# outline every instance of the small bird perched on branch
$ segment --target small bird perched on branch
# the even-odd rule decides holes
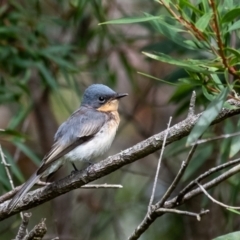
[[[118,112],[118,105],[119,99],[128,95],[125,93],[117,93],[107,86],[100,84],[93,84],[86,89],[83,96],[80,108],[73,113],[58,129],[54,138],[54,143],[49,153],[43,158],[42,163],[35,173],[30,178],[13,198],[8,206],[9,211],[11,211],[30,189],[30,188],[42,178],[46,177],[58,170],[65,162],[70,161],[73,165],[74,169],[78,170],[74,164],[75,161],[90,161],[104,154],[110,147],[115,136],[120,120]]]

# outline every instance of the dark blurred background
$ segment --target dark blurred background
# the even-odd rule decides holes
[[[79,105],[84,89],[92,83],[103,83],[120,92],[128,92],[129,96],[120,102],[121,124],[114,143],[106,156],[116,153],[137,143],[165,129],[170,116],[173,116],[173,124],[185,118],[192,90],[196,90],[198,95],[197,101],[198,111],[203,109],[206,103],[199,91],[199,87],[192,85],[175,85],[179,78],[185,77],[187,73],[182,70],[160,62],[149,60],[140,52],[145,51],[157,51],[183,58],[190,56],[199,56],[199,52],[185,49],[161,35],[148,23],[125,25],[97,25],[111,19],[132,16],[136,16],[142,13],[161,14],[163,10],[159,4],[153,1],[127,1],[73,0],[69,1],[57,0],[24,0],[16,1],[0,0],[0,129],[8,129],[0,137],[0,142],[8,162],[12,165],[11,170],[15,185],[23,183],[34,171],[53,143],[53,137],[58,127]],[[36,224],[45,217],[48,230],[45,239],[59,238],[64,240],[83,239],[125,239],[139,224],[146,213],[155,174],[159,153],[157,152],[94,182],[98,183],[122,184],[124,189],[97,189],[89,190],[79,189],[66,194],[31,210],[33,215],[30,221],[29,229]],[[233,230],[239,223],[236,215],[231,215],[210,202],[204,197],[197,197],[185,204],[182,209],[199,212],[202,207],[211,208],[211,213],[199,222],[194,219],[177,215],[167,214],[157,220],[140,239],[205,240]],[[166,149],[158,183],[156,200],[160,198],[175,176],[189,149],[185,147],[186,138],[173,144]],[[205,170],[225,160],[222,151],[230,143],[224,142],[224,146],[210,143],[199,147],[179,188]],[[224,201],[226,197],[231,203],[236,204],[239,185],[234,179],[211,191],[214,195]],[[0,228],[0,239],[13,239],[21,221],[19,214],[1,222]],[[2,194],[11,189],[4,168],[0,164],[0,190]],[[232,129],[235,119],[224,124],[220,124],[209,131],[215,134],[220,134]],[[71,166],[65,166],[55,175],[53,180],[66,176],[72,171]],[[137,72],[143,72],[161,79],[167,80],[170,84],[165,84],[142,75]],[[229,185],[233,186],[231,192],[227,191]]]

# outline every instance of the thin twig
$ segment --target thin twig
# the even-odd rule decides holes
[[[9,169],[10,165],[6,162],[5,157],[3,153],[1,145],[0,146],[0,153],[2,161],[1,163],[3,164],[8,178],[10,185],[13,191],[15,187],[14,186],[14,185],[11,174]],[[20,212],[20,216],[22,220],[23,221],[24,221],[24,217],[22,212]],[[26,233],[28,232],[26,228]]]
[[[123,188],[123,186],[118,184],[108,184],[104,183],[106,184],[90,184],[81,186],[81,188],[85,189],[96,188]],[[23,184],[21,185],[16,187],[12,190],[8,192],[3,195],[0,196],[0,204],[7,200],[11,199],[18,191],[22,188]],[[45,182],[39,181],[35,184],[41,186],[47,186],[51,184],[50,182]]]
[[[218,201],[215,199],[209,194],[208,193],[204,188],[202,185],[197,182],[196,183],[200,188],[205,195],[213,202],[223,207],[228,208],[235,209],[239,210],[240,208],[240,207],[238,207],[227,205],[223,203]]]
[[[199,222],[201,220],[201,216],[209,213],[209,210],[201,210],[201,212],[199,213],[195,213],[187,211],[184,211],[176,209],[158,208],[160,209],[158,209],[154,212],[159,213],[173,213],[177,214],[190,216],[192,217],[196,217]]]
[[[160,201],[156,204],[156,208],[159,208],[163,206],[165,202],[174,190],[176,187],[178,183],[182,177],[190,161],[191,160],[194,153],[198,145],[194,145],[191,149],[186,160],[187,161],[183,161],[180,169],[177,175],[172,183]]]
[[[155,194],[156,187],[158,179],[160,169],[161,165],[162,158],[165,147],[166,141],[169,131],[170,126],[172,119],[172,117],[170,117],[169,120],[165,134],[163,141],[163,142],[160,155],[158,162],[156,173],[153,186],[152,192],[149,203],[148,208],[150,212],[151,206],[152,206]]]
[[[183,161],[180,169],[177,175],[162,198],[159,202],[155,204],[155,208],[159,208],[163,206],[164,203],[175,189],[178,183],[182,177],[197,147],[196,143],[191,149],[186,160],[187,161]],[[195,108],[196,96],[196,92],[194,91],[193,90],[192,95],[190,101],[188,115],[187,117],[190,118],[193,116],[194,116]]]
[[[192,144],[190,145],[198,144],[198,145],[209,142],[210,141],[218,140],[221,139],[225,139],[236,136],[240,135],[240,132],[236,132],[236,133],[229,134],[225,134],[218,136],[210,138],[203,139],[199,140]]]
[[[203,185],[203,186],[205,189],[209,189],[219,184],[232,176],[237,173],[240,172],[240,164],[238,165],[233,167],[219,176],[208,182]],[[177,202],[178,200],[178,196],[177,196],[170,200],[166,202],[165,201],[164,208],[172,208],[177,206],[175,205],[179,205],[182,204],[188,200],[202,193],[202,191],[199,187],[195,189],[194,189],[186,194],[181,200],[182,201]]]
[[[27,228],[29,221],[30,218],[32,214],[30,213],[24,213],[23,215],[23,219],[18,231],[17,235],[15,239],[16,240],[21,240],[25,237]]]
[[[3,153],[1,145],[0,146],[0,153],[2,161],[1,163],[3,164],[8,178],[9,179],[9,183],[10,183],[12,189],[14,189],[14,185],[11,174],[9,170],[9,166],[11,166],[6,162],[5,157]]]
[[[210,169],[196,178],[196,179],[192,181],[182,190],[180,192],[177,197],[177,204],[181,201],[185,194],[186,195],[196,184],[196,182],[199,182],[212,174],[224,169],[233,165],[240,163],[240,158],[233,160]]]
[[[82,186],[81,188],[85,189],[89,189],[96,188],[96,189],[101,188],[123,188],[123,186],[118,184],[108,184],[104,183],[106,184],[90,184]]]
[[[194,116],[195,112],[195,108],[196,96],[196,92],[194,91],[193,90],[192,95],[190,101],[190,103],[188,113],[188,117],[187,115],[188,118]]]

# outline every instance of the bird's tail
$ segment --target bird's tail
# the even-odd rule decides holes
[[[8,205],[9,212],[11,212],[17,204],[24,196],[32,187],[41,177],[41,173],[39,176],[36,171],[22,187],[12,199]]]

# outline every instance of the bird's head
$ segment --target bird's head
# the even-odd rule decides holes
[[[82,101],[81,106],[85,106],[92,107],[97,110],[100,111],[105,112],[116,111],[118,108],[118,101],[119,99],[128,95],[127,93],[117,93],[110,88],[105,85],[101,84],[93,84],[86,89],[84,93]]]

